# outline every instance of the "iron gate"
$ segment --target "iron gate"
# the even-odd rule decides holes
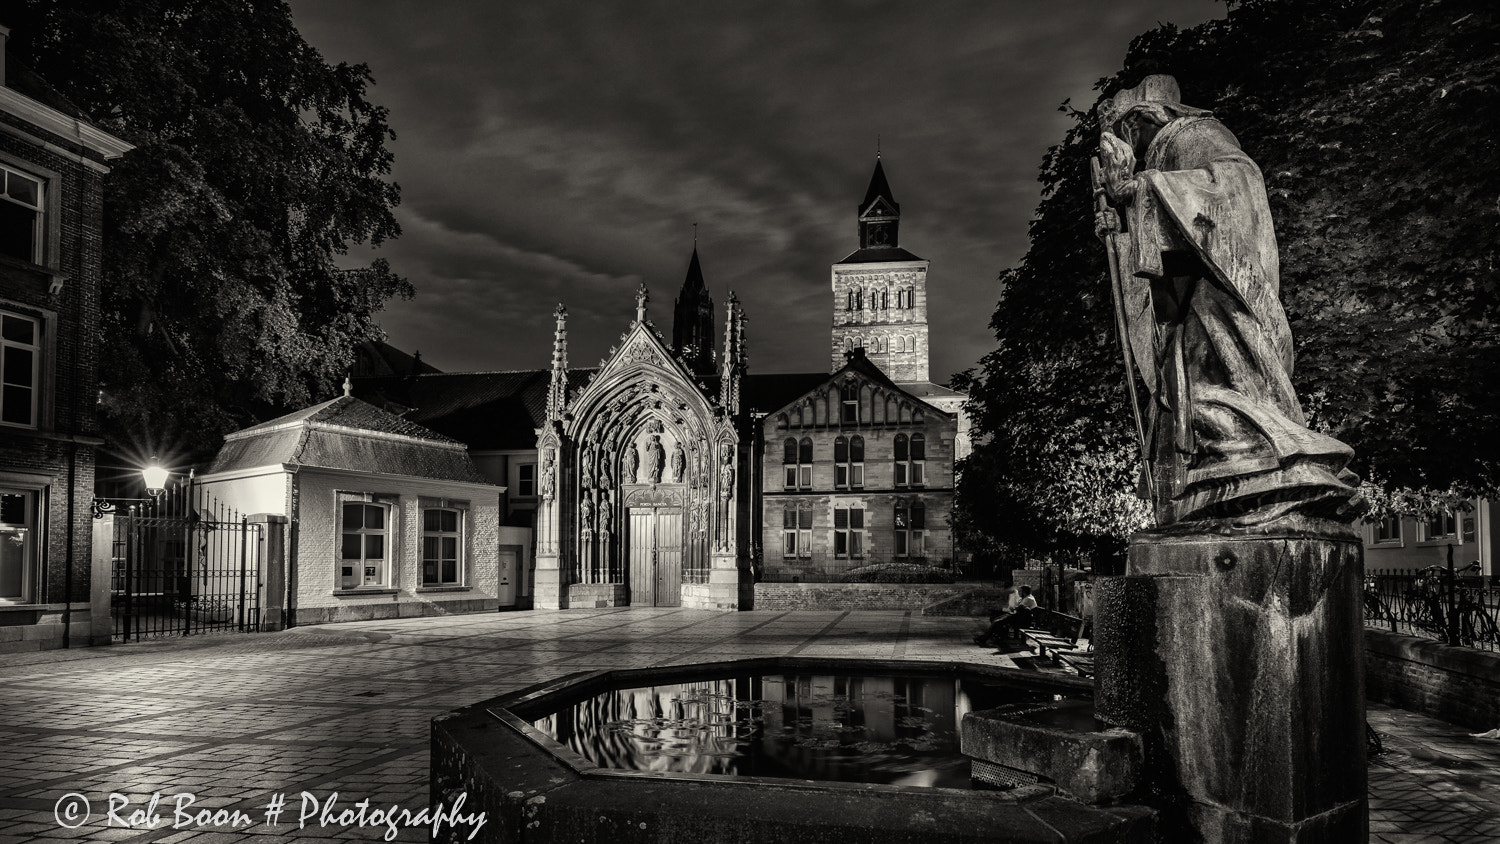
[[[199,495],[191,484],[184,484],[145,504],[113,511],[111,601],[114,623],[113,640],[118,642],[210,632],[251,632],[260,631],[264,575],[264,524],[252,523],[232,509]]]

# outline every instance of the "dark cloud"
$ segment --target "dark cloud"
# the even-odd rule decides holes
[[[1164,20],[1188,26],[1224,13],[1214,0],[900,3],[892,2],[662,3],[292,0],[297,25],[328,60],[367,62],[378,81],[371,98],[390,108],[404,236],[381,251],[419,290],[415,301],[392,303],[382,322],[393,342],[448,370],[543,368],[550,358],[551,311],[559,300],[569,307],[573,364],[592,365],[627,327],[640,279],[651,285],[655,322],[670,332],[670,304],[683,280],[696,221],[705,276],[720,306],[733,288],[747,309],[752,366],[758,371],[806,371],[827,362],[830,265],[857,247],[854,209],[868,181],[878,134],[893,189],[903,208],[902,245],[933,262],[930,286],[934,381],[967,367],[994,345],[987,326],[998,293],[995,276],[1024,253],[1041,157],[1069,126],[1059,103],[1091,104],[1093,83],[1117,68],[1132,37]]]

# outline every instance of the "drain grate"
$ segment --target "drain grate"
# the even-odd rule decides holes
[[[971,759],[971,777],[974,781],[997,788],[1012,788],[1038,784],[1042,779],[1037,775],[1003,765],[978,759]]]

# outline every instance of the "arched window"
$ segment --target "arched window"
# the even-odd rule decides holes
[[[863,293],[862,289],[856,289],[853,294],[854,300],[853,310],[861,310],[863,307]]]
[[[851,437],[849,455],[849,480],[851,488],[860,489],[863,485],[864,439],[860,436],[856,435]]]
[[[794,438],[786,438],[784,443],[783,467],[784,468],[784,489],[810,489],[812,484],[812,442],[810,438],[802,438],[800,442]]]
[[[846,291],[846,310],[852,311],[855,308],[854,303],[854,292],[851,290]]]
[[[894,555],[899,558],[920,558],[925,556],[923,537],[925,533],[925,507],[920,501],[909,505],[897,502],[894,519],[895,529]]]
[[[859,395],[859,383],[852,379],[844,381],[840,386],[841,402],[841,423],[849,425],[856,425],[860,422],[858,401]]]
[[[841,435],[834,440],[835,484],[835,488],[844,489],[848,487],[848,469],[849,447],[847,438]]]
[[[880,306],[881,310],[887,310],[889,306],[888,301],[888,291],[881,291],[880,296]]]
[[[898,335],[895,339],[895,352],[905,352],[905,345],[904,338]]]
[[[909,438],[904,434],[898,434],[895,439],[894,449],[895,471],[895,487],[920,487],[924,485],[925,471],[925,437],[921,434],[914,434]]]

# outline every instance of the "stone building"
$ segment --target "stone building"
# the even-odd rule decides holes
[[[102,266],[103,182],[111,162],[133,147],[91,125],[39,78],[3,55],[8,30],[0,26],[0,653],[109,641],[109,584],[91,584],[92,507],[96,448],[102,444],[94,412],[97,399],[97,337]]]
[[[927,262],[899,246],[900,211],[879,158],[858,213],[859,249],[833,265],[830,370],[777,373],[747,372],[744,315],[731,292],[720,330],[696,245],[673,309],[672,342],[650,322],[646,286],[637,293],[636,315],[597,369],[569,368],[565,308],[559,305],[551,368],[487,373],[437,373],[415,358],[375,343],[364,351],[354,381],[360,397],[467,445],[481,474],[508,489],[502,501],[504,524],[534,527],[535,569],[520,575],[519,593],[539,607],[654,605],[733,609],[752,606],[756,580],[840,581],[887,562],[953,566],[951,528],[954,460],[968,452],[959,394],[928,380]]]
[[[283,570],[268,573],[272,582],[287,584],[266,596],[266,604],[283,610],[287,625],[488,610],[516,604],[515,582],[529,555],[530,531],[500,527],[500,489],[481,476],[463,444],[347,395],[230,434],[198,486],[202,493],[239,512],[284,517],[296,527],[289,532]]]

